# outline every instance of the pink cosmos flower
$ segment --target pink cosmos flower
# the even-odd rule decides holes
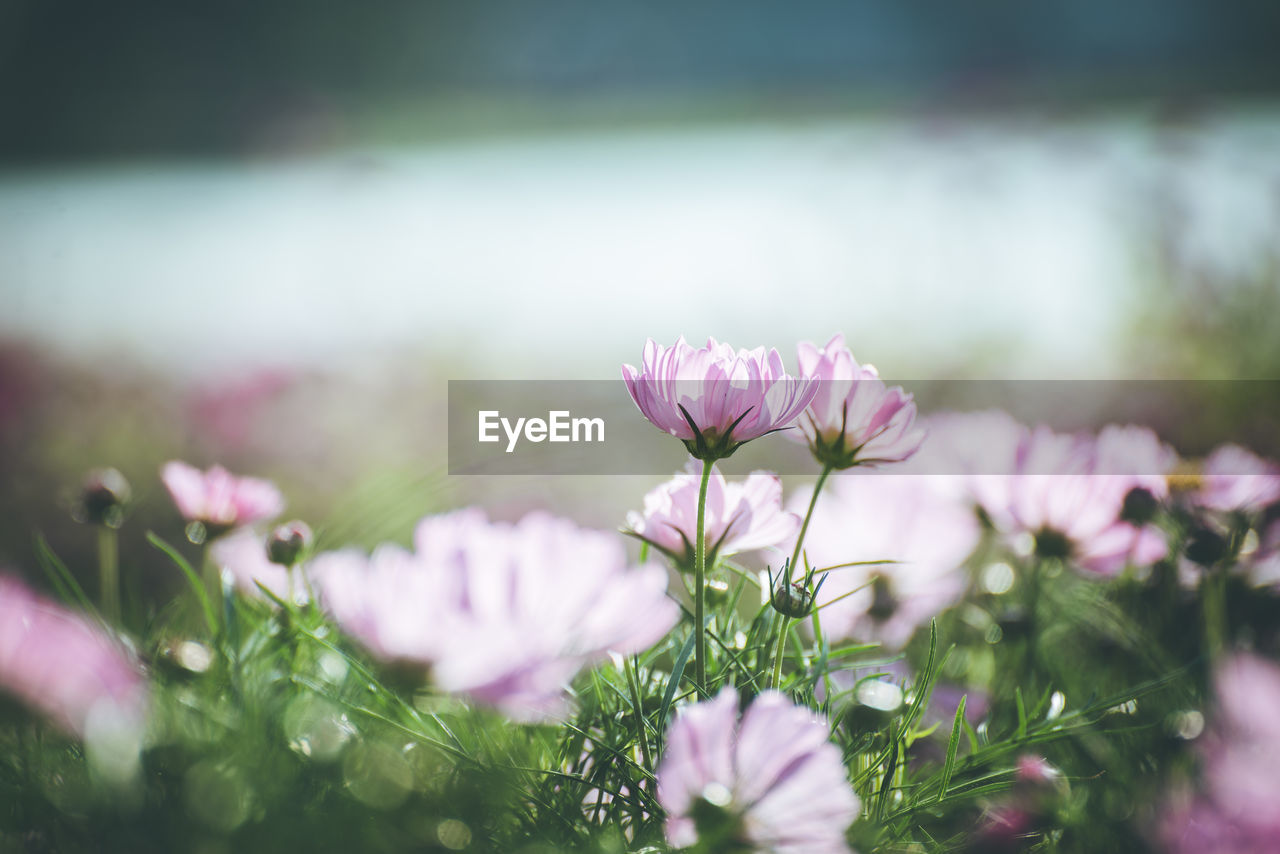
[[[810,565],[821,569],[838,566],[827,573],[817,600],[823,630],[829,637],[877,640],[894,649],[904,646],[918,627],[962,597],[968,580],[962,566],[981,539],[979,520],[944,477],[923,475],[835,476],[829,491],[817,502],[803,549]],[[812,491],[802,490],[791,496],[792,508],[807,507]],[[866,565],[842,566],[853,562]]]
[[[1228,444],[1215,449],[1204,461],[1202,485],[1197,496],[1198,503],[1207,508],[1224,512],[1237,511],[1256,512],[1273,503],[1280,501],[1280,465],[1260,457],[1238,445]]]
[[[1076,566],[1095,574],[1113,576],[1127,564],[1146,565],[1162,558],[1168,549],[1162,533],[1145,524],[1168,494],[1167,475],[1177,464],[1176,452],[1145,427],[1108,425],[1097,434],[1059,434],[1046,427],[1028,428],[1001,411],[946,413],[929,418],[930,440],[921,453],[903,467],[907,471],[954,474],[952,486],[980,507],[997,531],[1012,541],[1031,535],[1042,552],[1070,558]]]
[[[415,553],[385,545],[368,557],[353,551],[324,554],[311,561],[311,575],[322,601],[340,626],[380,658],[429,665],[435,686],[496,707],[515,720],[550,720],[566,711],[564,688],[579,670],[615,652],[626,655],[643,651],[665,635],[679,617],[679,607],[666,595],[667,573],[655,563],[629,568],[622,544],[615,535],[578,528],[569,521],[534,512],[515,524],[489,522],[481,511],[473,509],[423,519],[415,533]]]
[[[1028,433],[1027,427],[1002,410],[991,409],[971,412],[937,412],[922,419],[928,431],[928,441],[906,466],[899,470],[927,474],[941,474],[969,476],[983,474],[1013,474],[1018,449]]]
[[[845,344],[842,335],[836,335],[821,349],[808,342],[801,342],[798,349],[801,377],[818,380],[818,390],[799,422],[804,437],[818,461],[838,469],[906,460],[919,450],[926,432],[915,424],[916,408],[913,398],[899,387],[887,388],[872,365],[859,365]]]
[[[1242,653],[1224,662],[1215,674],[1216,714],[1210,727],[1198,742],[1203,764],[1200,785],[1195,789],[1184,788],[1173,792],[1164,805],[1155,833],[1169,853],[1248,854],[1276,851],[1280,835],[1280,720],[1274,712],[1280,705],[1280,666],[1255,656]]]
[[[708,485],[704,528],[708,566],[714,566],[718,557],[775,546],[795,534],[801,522],[800,516],[781,509],[782,485],[777,475],[754,471],[742,482],[729,483],[718,470],[713,470]],[[693,569],[698,497],[702,463],[691,461],[684,471],[645,495],[643,513],[630,512],[628,516],[629,533],[649,543],[672,559],[679,569]]]
[[[641,369],[624,364],[622,373],[630,395],[645,417],[660,429],[682,440],[694,458],[710,461],[727,457],[745,442],[790,426],[811,402],[818,389],[816,381],[789,376],[776,349],[736,350],[709,337],[706,347],[695,349],[681,337],[672,347],[664,347],[649,339],[644,348]]]
[[[1096,435],[1057,433],[1046,427],[1026,428],[999,412],[943,416],[931,421],[937,445],[921,454],[925,465],[962,474],[958,481],[1000,533],[1011,540],[1030,535],[1042,554],[1066,558],[1087,572],[1111,577],[1127,565],[1148,565],[1165,556],[1168,547],[1160,531],[1145,524],[1168,491],[1166,476],[1177,463],[1176,453],[1149,429],[1135,426],[1107,426]],[[920,457],[907,468],[914,468],[923,463]]]
[[[144,722],[147,691],[144,680],[135,662],[118,642],[86,618],[36,595],[17,579],[0,574],[0,690],[7,691],[40,712],[66,732],[82,739],[107,726],[115,733],[121,727],[139,731]]]
[[[205,473],[181,461],[171,461],[162,466],[162,479],[180,512],[189,521],[200,521],[215,530],[223,530],[276,517],[284,510],[284,500],[275,485],[266,480],[249,477],[236,477],[220,466],[214,466]]]
[[[665,754],[657,770],[658,799],[667,813],[666,834],[671,846],[685,847],[714,838],[727,847],[735,843],[748,849],[783,854],[846,854],[845,830],[859,814],[861,804],[848,782],[839,749],[828,741],[829,723],[776,691],[760,693],[739,720],[737,693],[727,686],[713,699],[683,707],[670,727]],[[722,850],[712,843],[707,850]]]
[[[1108,426],[1096,436],[1058,434],[1042,426],[1030,432],[1019,449],[1018,473],[1006,480],[1005,503],[986,507],[997,527],[1008,535],[1031,534],[1041,555],[1066,558],[1084,571],[1101,576],[1114,576],[1127,565],[1146,566],[1164,557],[1168,549],[1163,533],[1139,519],[1126,518],[1133,492],[1140,490],[1155,501],[1167,496],[1166,474],[1176,463],[1176,456],[1149,428]]]
[[[917,454],[900,466],[899,471],[904,473],[948,476],[938,482],[983,509],[1002,506],[1007,502],[1008,477],[1017,470],[1019,452],[1029,434],[1027,427],[1002,410],[985,410],[972,412],[943,412],[933,414],[924,419],[928,432],[928,440]]]
[[[248,528],[243,528],[216,540],[211,545],[209,551],[210,558],[220,571],[230,574],[236,587],[249,596],[262,598],[259,583],[279,599],[286,601],[305,601],[305,588],[300,577],[290,578],[290,568],[268,560],[266,541],[258,532]]]

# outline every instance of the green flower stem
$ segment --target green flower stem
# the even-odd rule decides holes
[[[695,594],[694,598],[695,612],[695,686],[700,697],[706,697],[705,626],[705,564],[706,558],[705,535],[705,509],[708,486],[714,463],[710,461],[704,461],[698,500],[695,547]]]
[[[785,584],[790,584],[796,566],[800,558],[803,544],[819,494],[833,468],[831,464],[825,464],[815,486],[787,569],[787,577],[780,580]],[[789,618],[785,615],[781,615],[781,623],[770,685],[775,689],[780,685],[782,664],[785,653],[785,641],[789,625]],[[772,589],[768,594],[773,595]]]
[[[206,543],[203,550],[202,566],[205,585],[210,601],[214,606],[214,610],[217,615],[218,622],[222,623],[223,599],[221,573],[213,559],[210,553],[209,545]]]
[[[1027,646],[1026,669],[1028,684],[1038,689],[1037,681],[1034,677],[1038,669],[1039,661],[1039,625],[1038,610],[1041,594],[1041,583],[1044,570],[1044,560],[1037,558],[1032,566],[1025,601],[1025,615],[1027,622]]]
[[[98,532],[99,593],[103,615],[110,624],[118,625],[121,617],[118,553],[118,542],[116,530],[105,525],[99,525]]]
[[[1210,662],[1217,662],[1225,646],[1226,630],[1224,575],[1219,564],[1204,570],[1201,582],[1201,597],[1205,634],[1205,642]]]

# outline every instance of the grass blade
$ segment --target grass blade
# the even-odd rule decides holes
[[[676,658],[664,694],[658,717],[659,747],[659,756],[665,736],[665,725],[668,718],[669,710],[672,703],[695,643],[696,631],[691,633]]]
[[[216,633],[218,622],[217,615],[200,576],[191,566],[189,562],[172,546],[150,530],[147,534],[147,541],[168,556],[185,575],[201,606],[211,635]]]
[[[1015,738],[1019,740],[1025,738],[1027,731],[1027,726],[1028,720],[1023,697],[1020,687],[1015,687],[1015,700],[1018,719],[1016,734]]]
[[[50,579],[61,598],[69,604],[78,605],[89,613],[97,613],[91,601],[70,571],[49,545],[42,533],[37,533],[35,540],[37,559],[45,573]]]
[[[965,724],[964,714],[966,707],[967,695],[962,695],[957,708],[950,736],[940,783],[938,800],[945,797],[954,769],[959,742],[960,734]]]

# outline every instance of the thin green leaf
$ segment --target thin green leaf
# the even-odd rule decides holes
[[[695,643],[695,632],[691,632],[675,661],[664,694],[658,717],[659,743],[659,755],[665,736],[665,726],[674,697]]]
[[[964,714],[966,707],[967,695],[962,695],[957,708],[949,741],[944,765],[939,786],[939,800],[945,797],[954,769],[959,743],[960,734],[965,724]]]
[[[1026,736],[1028,720],[1023,697],[1020,687],[1015,687],[1015,700],[1018,720],[1015,738],[1020,740]]]
[[[60,597],[70,604],[75,604],[91,613],[97,614],[93,604],[73,575],[53,550],[42,533],[37,533],[35,539],[37,559],[43,570],[54,585]]]
[[[168,556],[185,575],[190,586],[196,595],[205,617],[208,628],[211,634],[216,633],[218,623],[217,614],[205,588],[204,584],[198,573],[192,568],[190,564],[176,549],[153,532],[149,531],[147,535],[148,542]]]

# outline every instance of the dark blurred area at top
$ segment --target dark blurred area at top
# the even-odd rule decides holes
[[[279,147],[270,127],[286,139],[299,126],[305,139],[336,145],[382,132],[381,141],[400,142],[440,133],[466,133],[467,118],[405,127],[404,111],[478,98],[537,103],[539,114],[591,104],[655,101],[742,102],[782,107],[861,103],[981,106],[1028,102],[1054,104],[1136,97],[1179,98],[1266,95],[1280,91],[1280,2],[1260,0],[1209,3],[1202,0],[1057,0],[1053,2],[884,0],[864,2],[753,3],[719,0],[692,3],[571,0],[330,4],[289,0],[201,3],[143,0],[115,3],[0,0],[0,157],[12,161],[160,155],[210,155]]]

